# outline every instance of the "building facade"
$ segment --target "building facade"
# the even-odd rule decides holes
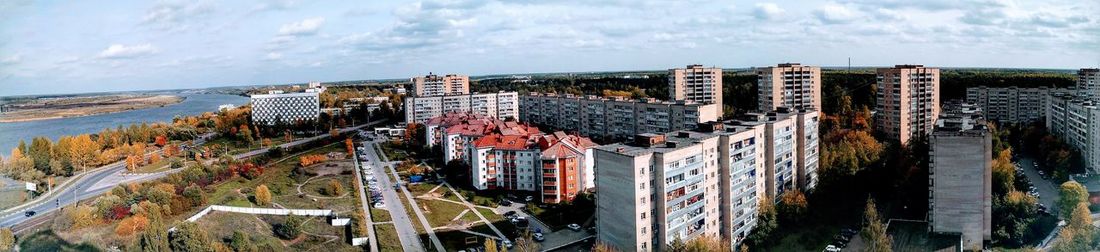
[[[1046,117],[1046,109],[1049,104],[1049,98],[1051,94],[1068,93],[1069,90],[1056,88],[1042,87],[1029,88],[1007,87],[992,87],[980,86],[967,88],[966,102],[978,106],[982,112],[985,119],[1004,123],[1028,123],[1040,121],[1044,121]]]
[[[1092,173],[1100,173],[1100,104],[1083,95],[1056,94],[1051,96],[1046,119],[1046,126],[1052,135],[1057,136],[1075,148],[1081,155],[1087,169]]]
[[[929,178],[929,207],[928,216],[930,232],[961,235],[964,248],[981,250],[984,242],[991,240],[992,176],[992,136],[977,110],[962,105],[948,107],[943,116],[938,120],[936,128],[929,138],[930,147]]]
[[[1080,95],[1097,102],[1100,102],[1100,69],[1096,68],[1083,68],[1078,71],[1078,79],[1076,87]]]
[[[758,110],[766,112],[773,111],[779,107],[814,109],[821,110],[821,68],[814,66],[803,66],[798,63],[783,63],[776,66],[757,69],[758,80],[757,84],[759,101]]]
[[[779,108],[776,112],[765,114],[752,114],[724,123],[701,123],[693,130],[682,130],[664,134],[639,134],[634,142],[600,146],[595,153],[596,187],[600,195],[597,199],[597,219],[598,239],[623,251],[649,251],[660,250],[668,243],[678,238],[684,241],[713,232],[730,241],[736,248],[756,225],[759,200],[765,197],[775,200],[784,192],[797,189],[810,190],[816,184],[817,128],[818,113],[814,111],[795,111]],[[717,196],[717,213],[703,203],[684,203],[683,199],[703,198],[709,200]],[[717,192],[701,189],[708,185],[717,186]],[[679,229],[683,223],[693,224],[690,229]],[[685,218],[681,211],[692,213]],[[717,219],[717,226],[709,224]],[[815,127],[812,129],[798,129],[802,127]]]
[[[315,121],[319,118],[320,110],[319,93],[315,92],[293,93],[269,92],[269,94],[259,94],[250,96],[250,102],[252,105],[252,113],[251,118],[254,123],[266,125],[273,125],[279,122],[285,123],[289,125],[298,122]]]
[[[495,93],[456,95],[406,97],[405,104],[406,122],[411,123],[423,123],[432,118],[440,116],[446,113],[456,112],[481,114],[503,120],[515,119],[519,118],[519,95],[515,92],[500,92]]]
[[[669,94],[671,99],[675,101],[684,101],[702,104],[716,104],[718,109],[719,116],[720,118],[723,103],[722,92],[722,69],[715,67],[704,67],[701,65],[689,65],[684,68],[679,68],[669,69]]]
[[[424,76],[413,77],[411,81],[413,82],[415,96],[432,96],[455,95],[460,95],[469,94],[469,77],[464,75],[450,74],[442,76],[431,74]]]
[[[701,104],[682,101],[676,102],[663,102],[652,99],[601,98],[596,96],[580,96],[531,93],[521,97],[520,120],[526,122],[569,132],[576,132],[583,136],[611,140],[629,139],[637,134],[648,133],[661,133],[694,128],[698,123],[718,120],[720,108],[715,104]]]
[[[939,102],[940,76],[940,70],[936,68],[928,68],[921,65],[898,65],[893,68],[877,68],[876,84],[877,90],[875,115],[877,129],[886,134],[889,138],[897,140],[902,144],[907,144],[911,138],[927,136],[932,130],[940,112]]]
[[[595,152],[596,164],[596,182],[599,195],[597,199],[597,239],[623,251],[661,251],[665,245],[677,239],[685,241],[705,235],[715,237],[720,235],[718,174],[719,170],[718,135],[688,131],[677,131],[665,134],[640,134],[634,144],[616,144],[599,147]]]

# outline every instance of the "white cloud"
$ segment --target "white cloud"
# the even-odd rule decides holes
[[[277,52],[269,52],[265,57],[266,60],[278,60],[283,58],[283,56],[281,53]]]
[[[11,55],[11,56],[0,59],[0,65],[5,65],[14,64],[18,63],[22,61],[21,55],[17,54],[13,55]]]
[[[827,24],[837,24],[848,23],[857,18],[856,12],[842,5],[829,3],[824,5],[813,12],[814,16],[819,20]]]
[[[763,20],[773,20],[784,14],[786,10],[784,10],[774,3],[756,3],[753,15],[758,19]]]
[[[98,57],[106,59],[118,59],[140,57],[155,54],[160,50],[150,44],[144,44],[129,46],[118,44],[113,44],[98,54]]]
[[[321,25],[325,22],[325,18],[321,17],[317,17],[313,18],[310,18],[297,22],[286,24],[280,27],[278,31],[278,35],[291,36],[301,36],[312,35],[316,33],[319,29]]]

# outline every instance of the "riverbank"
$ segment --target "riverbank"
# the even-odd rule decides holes
[[[184,97],[169,95],[110,95],[106,96],[96,96],[58,99],[54,98],[48,99],[39,99],[19,104],[6,105],[4,113],[0,113],[0,123],[24,122],[64,118],[89,116],[160,107],[176,104],[185,101]]]

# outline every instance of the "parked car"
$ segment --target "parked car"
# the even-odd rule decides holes
[[[506,199],[504,199],[500,201],[499,205],[504,206],[511,206],[512,202]]]
[[[508,211],[503,214],[504,217],[510,217],[516,215],[516,212],[514,211]]]
[[[533,237],[535,241],[540,242],[544,241],[545,239],[544,235],[541,233],[535,233]]]
[[[573,223],[569,224],[568,223],[567,228],[568,228],[574,231],[579,231],[581,230],[581,226],[577,224]]]
[[[526,196],[525,199],[526,202],[530,202],[534,200],[533,196]]]
[[[512,248],[514,246],[512,242],[508,240],[502,240],[501,243],[504,247],[508,248]]]
[[[833,245],[829,245],[822,251],[829,252],[837,252],[841,251],[840,249]]]
[[[381,201],[379,201],[375,203],[372,205],[376,208],[381,208],[385,207],[385,203]]]

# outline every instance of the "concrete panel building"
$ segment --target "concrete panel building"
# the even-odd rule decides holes
[[[898,65],[893,68],[877,68],[876,84],[877,90],[875,114],[877,129],[886,134],[889,138],[897,140],[901,144],[906,144],[911,138],[927,136],[931,132],[940,113],[939,96],[940,69],[934,68],[928,68],[921,65]]]
[[[1096,68],[1083,68],[1079,70],[1077,75],[1078,79],[1076,88],[1080,95],[1097,102],[1100,102],[1100,69]]]
[[[1056,94],[1051,96],[1046,119],[1046,126],[1050,132],[1075,148],[1081,155],[1087,169],[1092,173],[1100,173],[1100,105],[1088,97],[1081,95]]]
[[[1068,89],[1044,87],[1027,88],[1009,87],[992,87],[980,86],[967,88],[966,102],[978,106],[982,112],[985,119],[1004,123],[1028,123],[1045,120],[1048,103],[1050,94],[1070,93]]]
[[[689,65],[684,68],[679,68],[669,69],[669,94],[671,99],[675,101],[684,101],[705,104],[716,104],[720,118],[723,103],[722,90],[722,69],[715,67],[705,67],[697,65]]]
[[[686,241],[700,236],[720,236],[718,175],[719,170],[718,135],[688,131],[678,131],[666,134],[641,134],[633,144],[617,144],[599,147],[595,152],[596,164],[596,182],[599,194],[597,201],[597,238],[622,251],[660,251],[668,243],[678,239]]]
[[[464,75],[450,74],[442,76],[431,74],[424,76],[413,77],[411,81],[413,82],[415,96],[431,96],[458,95],[469,94],[469,77]]]
[[[251,118],[254,123],[266,125],[273,125],[280,121],[289,125],[299,122],[310,121],[315,121],[319,118],[320,110],[319,93],[315,92],[293,93],[273,92],[266,94],[250,95],[250,102],[252,105],[252,113]]]
[[[653,99],[602,98],[595,96],[580,96],[531,93],[521,97],[520,120],[526,122],[569,132],[578,132],[581,136],[610,140],[629,139],[637,134],[648,133],[664,133],[677,130],[693,129],[698,123],[718,120],[720,108],[715,104],[702,104],[683,101],[673,102],[664,102]]]
[[[472,113],[485,115],[502,120],[516,119],[519,118],[519,95],[515,92],[501,92],[497,93],[433,96],[411,97],[406,98],[405,103],[406,122],[411,123],[423,123],[432,118],[440,116],[446,113],[458,112],[461,113]]]
[[[821,110],[821,72],[820,67],[812,66],[803,66],[798,63],[783,63],[776,66],[757,69],[758,80],[757,84],[759,101],[758,111],[770,112],[779,107],[812,109]]]
[[[929,190],[929,227],[933,233],[961,235],[964,248],[981,250],[984,241],[991,241],[992,173],[992,136],[975,108],[963,105],[950,107],[939,120],[934,131],[930,137]]]

